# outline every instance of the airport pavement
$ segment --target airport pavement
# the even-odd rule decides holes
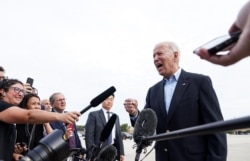
[[[250,161],[250,135],[229,135],[227,136],[228,142],[228,154],[227,161]],[[136,144],[132,141],[134,140],[124,140],[125,154],[125,161],[131,161],[135,160],[136,149],[134,148],[133,150],[133,145]],[[143,160],[144,161],[154,161],[154,150]],[[144,157],[144,153],[142,152],[140,156],[140,160],[141,159]],[[151,146],[147,148],[147,152],[151,150]],[[82,138],[82,145],[85,146],[84,140]]]

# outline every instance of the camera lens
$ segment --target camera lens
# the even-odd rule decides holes
[[[61,130],[57,129],[52,132],[52,133],[40,140],[39,144],[33,149],[28,152],[26,156],[19,160],[20,161],[59,161],[64,160],[68,157],[70,153],[70,149],[69,145],[63,138],[63,133],[65,133]]]

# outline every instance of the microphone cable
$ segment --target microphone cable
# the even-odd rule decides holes
[[[150,150],[151,151],[147,152],[147,147],[145,147],[141,150],[143,150],[143,152],[145,155],[144,156],[140,161],[142,161],[154,150],[155,146],[156,143],[154,141],[154,144]],[[135,144],[131,147],[134,148],[132,149],[137,148],[138,145],[136,144]],[[151,143],[152,143],[152,142],[151,141]],[[148,146],[148,145],[147,144],[147,146]],[[145,153],[146,153],[147,154],[145,154]]]
[[[142,161],[153,151],[155,147],[155,142],[154,144],[150,151],[146,154],[145,155],[140,161]]]

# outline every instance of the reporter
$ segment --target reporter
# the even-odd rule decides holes
[[[200,58],[208,61],[212,63],[224,66],[228,66],[233,64],[249,56],[250,54],[250,5],[250,1],[248,1],[241,9],[238,14],[236,21],[234,22],[229,30],[229,34],[230,33],[237,31],[242,31],[241,35],[238,41],[229,51],[226,55],[210,55],[206,49],[202,48],[195,53],[200,57]]]
[[[15,135],[16,135],[15,128],[14,124],[26,123],[35,124],[44,123],[54,121],[58,121],[71,124],[75,122],[81,114],[79,112],[57,113],[53,113],[45,111],[39,110],[30,110],[22,109],[17,106],[22,100],[24,96],[24,87],[22,82],[18,80],[14,79],[6,79],[1,83],[0,88],[0,160],[8,161],[12,161],[12,155],[14,151]]]
[[[22,143],[26,144],[26,149],[21,149],[24,151],[15,151],[15,153],[20,153],[24,155],[29,151],[27,150],[31,150],[34,148],[38,145],[39,145],[39,141],[45,136],[50,133],[54,131],[53,130],[49,123],[45,123],[43,124],[17,124],[16,127],[17,134],[16,137],[16,143]],[[26,94],[20,103],[19,106],[21,108],[29,110],[41,110],[41,103],[40,98],[38,95],[31,93],[30,94]],[[68,135],[71,135],[73,132],[74,131],[70,130]],[[69,138],[69,136],[67,136],[66,130],[65,132],[66,138]]]

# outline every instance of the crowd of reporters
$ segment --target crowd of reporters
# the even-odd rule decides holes
[[[54,129],[51,127],[50,123],[54,122],[58,122],[66,124],[75,124],[79,117],[80,113],[76,111],[72,112],[67,112],[63,113],[46,111],[47,110],[41,110],[41,102],[39,97],[37,94],[37,90],[28,83],[24,84],[18,79],[13,79],[5,77],[5,71],[3,67],[0,67],[0,133],[0,160],[9,161],[18,160],[24,156],[28,151],[32,149],[39,144],[39,141],[45,136],[53,132]],[[67,141],[73,136],[73,132],[72,127],[65,127],[64,132],[63,138]]]

